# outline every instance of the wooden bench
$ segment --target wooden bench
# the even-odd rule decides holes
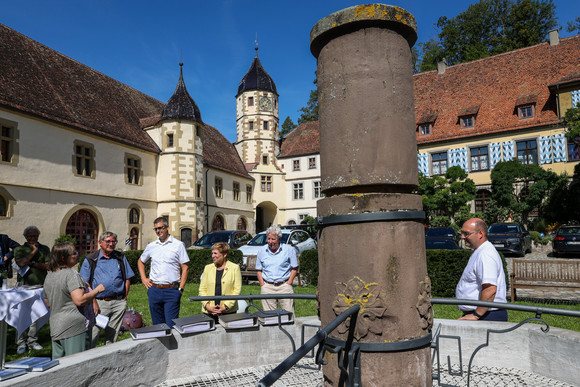
[[[511,300],[513,303],[516,299],[516,289],[568,290],[580,290],[580,261],[560,260],[543,260],[513,259],[513,270],[510,276],[511,281]]]
[[[242,282],[247,284],[249,280],[257,280],[257,272],[256,267],[257,255],[248,255],[247,257],[246,266],[245,270],[241,270]],[[300,267],[298,267],[297,277],[298,281],[298,285],[301,286],[300,271]],[[299,257],[296,258],[299,260]]]

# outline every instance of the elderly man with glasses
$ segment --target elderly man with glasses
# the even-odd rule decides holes
[[[165,323],[171,328],[174,324],[173,319],[179,318],[180,302],[187,279],[189,268],[188,264],[189,260],[184,243],[172,237],[169,233],[167,219],[162,216],[154,220],[154,229],[159,239],[148,244],[138,261],[138,267],[142,282],[146,287],[149,300],[149,306],[153,324]],[[149,277],[146,276],[145,263],[151,258],[151,265]]]
[[[462,299],[506,303],[506,288],[505,275],[501,258],[495,248],[487,239],[487,225],[482,219],[472,218],[465,222],[461,230],[461,237],[465,242],[466,246],[474,250],[456,288],[456,299]],[[460,305],[458,306],[464,315],[459,319],[466,320],[507,321],[507,311],[480,306]]]
[[[116,250],[117,234],[106,230],[99,238],[100,249],[88,255],[83,262],[80,273],[84,280],[94,289],[100,284],[104,285],[105,291],[97,294],[96,301],[98,308],[94,312],[109,317],[109,323],[105,329],[105,344],[109,344],[117,341],[119,333],[127,307],[127,297],[130,286],[130,279],[134,274],[124,254]],[[101,329],[94,325],[91,334],[91,347],[95,347],[98,343]]]

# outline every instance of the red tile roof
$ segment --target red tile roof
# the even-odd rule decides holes
[[[578,79],[575,74],[580,73],[580,35],[562,39],[559,45],[551,46],[545,43],[482,59],[449,67],[443,74],[433,71],[414,75],[415,113],[417,125],[428,122],[424,117],[433,117],[433,111],[437,112],[431,136],[420,136],[417,132],[417,142],[421,144],[532,127],[559,123],[555,94],[550,92],[549,85],[556,83],[563,83],[570,79]],[[519,120],[517,113],[517,105],[535,103],[535,118]],[[460,129],[458,117],[476,113],[475,125],[474,129]]]
[[[17,110],[90,133],[143,149],[156,152],[158,148],[151,138],[141,130],[139,119],[158,114],[163,110],[163,103],[45,46],[1,24],[0,26],[0,106]]]
[[[217,129],[209,125],[205,124],[202,130],[203,158],[205,166],[234,174],[249,179],[253,179],[248,173],[244,164],[240,158],[233,144],[228,141]]]
[[[307,122],[300,125],[284,138],[281,144],[280,158],[291,157],[296,157],[298,156],[319,153],[320,146],[318,121],[314,121],[312,122]]]

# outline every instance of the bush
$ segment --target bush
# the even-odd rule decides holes
[[[309,285],[318,286],[318,276],[319,272],[318,261],[318,249],[310,249],[312,250],[307,250],[301,253],[300,258],[300,275],[306,282]]]
[[[547,235],[545,235],[542,237],[540,236],[540,232],[536,231],[530,231],[530,234],[534,243],[537,244],[545,245],[550,244],[552,240],[551,236]]]
[[[188,255],[190,260],[189,265],[189,269],[187,283],[199,283],[201,275],[203,272],[205,265],[212,263],[211,254],[211,250],[207,249],[201,249],[199,250],[187,250]],[[135,276],[131,278],[131,284],[141,283],[141,278],[139,274],[137,263],[144,250],[130,250],[123,252],[125,255],[131,268],[135,274]],[[241,264],[243,255],[241,251],[237,250],[231,250],[228,259],[234,263]],[[145,265],[146,273],[149,274],[150,266],[150,259]],[[82,265],[84,257],[79,262],[79,270]]]
[[[74,245],[76,246],[76,240],[73,236],[65,234],[61,235],[59,237],[55,239],[54,244],[60,243],[63,242],[70,242]]]
[[[455,298],[455,289],[472,253],[472,250],[427,250],[426,254],[428,274],[431,280],[432,292],[432,297],[440,297]],[[309,284],[318,286],[318,250],[313,249],[303,252],[300,257],[300,272],[302,276]],[[509,283],[507,268],[505,258],[502,253],[500,253],[506,277],[506,284]]]

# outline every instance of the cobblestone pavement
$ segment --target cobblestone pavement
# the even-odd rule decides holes
[[[517,289],[517,299],[520,300],[528,299],[533,300],[542,300],[557,302],[561,302],[580,303],[580,290],[560,290],[562,291],[531,289]],[[534,246],[531,253],[525,255],[525,259],[563,259],[576,261],[580,260],[580,256],[576,257],[573,256],[565,258],[558,257],[554,258],[552,254],[551,244],[546,246]],[[511,274],[513,269],[513,259],[522,257],[510,256],[505,255],[508,273],[508,279]],[[508,299],[510,295],[510,289],[508,283]]]

